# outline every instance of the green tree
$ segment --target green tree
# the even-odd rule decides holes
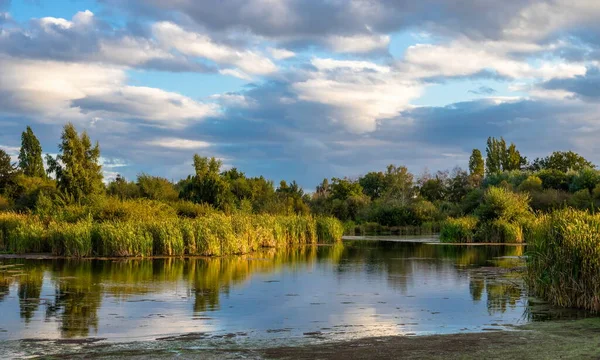
[[[520,153],[516,148],[515,144],[511,143],[506,152],[502,166],[502,171],[507,171],[520,170],[522,166],[526,165],[527,161],[525,157],[522,157]]]
[[[504,139],[498,140],[490,136],[487,141],[486,152],[486,162],[485,162],[487,174],[493,174],[498,173],[502,171],[502,162],[505,156],[506,150],[506,144]]]
[[[131,182],[127,181],[124,177],[119,174],[117,174],[116,178],[108,184],[107,189],[107,193],[112,196],[116,196],[122,200],[127,199],[132,199],[140,197],[140,190],[138,186],[135,182]]]
[[[46,177],[46,172],[44,168],[42,156],[42,148],[39,141],[29,126],[27,126],[26,131],[22,133],[21,140],[21,147],[19,155],[19,167],[26,176],[41,177]]]
[[[533,171],[546,170],[557,170],[565,173],[570,170],[579,171],[586,168],[595,168],[595,165],[580,155],[572,151],[557,151],[544,158],[536,158],[531,167]]]
[[[402,205],[407,205],[413,198],[415,189],[413,181],[414,177],[405,166],[401,166],[389,165],[386,170],[385,177],[384,197],[386,201],[392,201],[397,202]]]
[[[79,201],[89,195],[101,193],[104,188],[103,181],[102,168],[99,163],[100,153],[100,148],[98,142],[93,146],[87,133],[84,131],[81,136],[77,132],[73,124],[68,123],[64,128],[59,146],[60,153],[55,159],[48,155],[47,158],[49,172],[55,173],[58,187],[61,191],[71,197],[74,201]]]
[[[385,176],[383,172],[370,172],[365,175],[359,179],[359,184],[362,186],[364,194],[368,196],[373,200],[380,198],[383,194],[385,189]]]
[[[347,178],[339,179],[341,178],[332,178],[332,182],[330,186],[331,192],[331,198],[340,200],[344,201],[353,196],[361,196],[363,192],[362,186],[357,182],[351,180]]]
[[[142,173],[137,178],[137,185],[141,197],[161,201],[176,201],[179,196],[174,184],[167,179]]]
[[[10,156],[4,150],[0,149],[0,193],[4,193],[13,181],[16,171],[14,164],[13,164]]]
[[[222,161],[213,158],[202,157],[196,154],[193,163],[194,163],[195,175],[183,182],[180,198],[197,203],[206,203],[223,210],[230,210],[231,205],[230,201],[232,197],[229,188],[229,184],[220,174]]]
[[[469,169],[470,173],[472,176],[476,176],[480,178],[483,178],[485,170],[485,166],[481,151],[478,149],[473,149],[472,153],[469,160]]]

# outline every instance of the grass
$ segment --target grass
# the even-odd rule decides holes
[[[43,222],[37,215],[24,215],[12,213],[0,213],[0,250],[12,253],[51,252],[56,255],[71,257],[81,257],[98,256],[106,257],[151,256],[155,255],[168,256],[198,255],[207,256],[218,256],[249,253],[263,247],[274,247],[278,248],[295,245],[322,243],[332,243],[340,241],[343,233],[343,225],[335,218],[314,218],[310,216],[278,216],[210,213],[204,216],[165,217],[157,220],[138,212],[140,220],[133,219],[126,211],[121,212],[119,205],[107,209],[103,209],[99,218],[97,214],[88,214],[87,219],[83,216],[68,216],[69,221],[65,220],[47,219]]]
[[[536,295],[558,306],[583,308],[594,311],[600,311],[600,215],[592,214],[588,212],[571,209],[562,209],[549,214],[539,216],[533,225],[527,240],[529,247],[528,252],[529,284]]]
[[[473,216],[466,216],[468,217],[454,218],[450,218],[443,223],[440,232],[440,241],[450,243],[469,243],[474,241],[475,231],[479,220]]]

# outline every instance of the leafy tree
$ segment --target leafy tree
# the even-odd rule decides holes
[[[389,165],[386,170],[385,177],[385,184],[384,197],[386,201],[396,201],[402,205],[406,205],[410,202],[414,195],[414,182],[413,184],[414,177],[405,166],[401,166]]]
[[[42,177],[46,177],[46,172],[44,168],[42,156],[42,148],[39,141],[29,126],[27,126],[26,131],[22,133],[21,140],[21,147],[19,155],[19,167],[23,172],[27,176]]]
[[[493,174],[498,173],[502,171],[502,163],[506,153],[506,144],[503,138],[499,140],[490,136],[487,141],[486,154],[486,162],[485,162],[487,174]]]
[[[364,194],[368,196],[373,200],[380,198],[384,194],[385,188],[385,176],[383,172],[370,172],[365,175],[359,179],[359,184],[362,186]]]
[[[483,178],[485,170],[485,166],[483,158],[480,150],[478,149],[473,149],[472,153],[469,160],[469,169],[470,173],[472,176],[476,176],[480,178]]]
[[[442,200],[446,199],[447,191],[446,182],[440,177],[436,176],[435,178],[431,178],[424,181],[421,186],[419,190],[421,196],[427,200],[431,202]]]
[[[77,202],[89,195],[97,194],[102,192],[104,188],[102,181],[103,177],[100,163],[99,165],[100,149],[98,142],[93,147],[89,137],[85,131],[80,136],[77,132],[73,124],[68,123],[64,128],[59,146],[60,153],[55,159],[48,155],[47,160],[50,173],[55,173],[58,187],[61,191],[71,197]]]
[[[577,171],[587,168],[595,168],[595,165],[580,155],[572,151],[557,151],[544,158],[536,158],[531,167],[533,171],[546,170],[557,170],[565,173],[570,170]]]
[[[16,168],[12,162],[11,157],[4,150],[0,149],[0,193],[4,193],[9,186],[12,182],[16,172]]]
[[[218,208],[225,210],[229,209],[231,204],[227,201],[230,199],[229,186],[228,182],[220,176],[220,169],[222,165],[221,161],[213,158],[202,157],[196,154],[194,157],[194,162],[195,176],[189,177],[182,185],[183,188],[180,195],[180,198],[198,203],[206,203]]]
[[[542,180],[539,177],[531,175],[533,176],[530,176],[519,185],[518,190],[524,192],[535,192],[542,191],[543,187],[542,184],[543,184]]]
[[[527,165],[527,159],[521,156],[514,143],[511,143],[506,152],[502,166],[502,171],[509,171],[520,170],[522,166]]]
[[[139,198],[140,196],[140,190],[138,186],[135,182],[131,182],[127,181],[124,177],[119,174],[117,174],[116,178],[108,184],[107,189],[107,194],[120,198],[121,200]]]
[[[332,178],[332,182],[330,186],[331,192],[331,198],[340,200],[344,201],[353,196],[361,196],[363,192],[362,186],[357,182],[351,180],[347,178],[339,179],[341,178]]]
[[[176,201],[180,195],[175,188],[174,184],[167,179],[161,177],[148,175],[148,174],[143,173],[137,176],[137,185],[141,197],[147,198],[152,200],[165,201]]]

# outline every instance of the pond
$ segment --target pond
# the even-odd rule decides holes
[[[86,260],[42,259],[0,259],[0,352],[14,356],[68,352],[86,347],[97,351],[126,344],[128,348],[153,349],[177,346],[204,348],[270,346],[392,335],[417,335],[498,330],[535,320],[586,315],[577,312],[559,311],[529,300],[522,278],[524,246],[463,246],[410,242],[351,240],[335,246],[313,246],[282,250],[268,250],[245,256],[219,258]]]

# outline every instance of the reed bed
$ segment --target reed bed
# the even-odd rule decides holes
[[[468,217],[454,218],[448,218],[443,224],[440,231],[440,241],[450,243],[470,243],[474,241],[475,231],[479,220],[473,216],[466,216]]]
[[[531,288],[536,295],[549,301],[557,306],[582,308],[594,311],[600,311],[600,215],[567,208],[548,214],[538,216],[527,236],[528,250],[528,279]]]
[[[122,216],[107,216],[104,221],[98,221],[95,217],[82,218],[75,222],[50,220],[43,223],[36,215],[25,215],[10,213],[0,213],[0,250],[12,253],[51,252],[56,255],[71,257],[84,257],[95,256],[112,257],[151,256],[155,255],[166,256],[200,255],[205,256],[218,256],[250,253],[262,247],[282,248],[288,246],[321,243],[333,243],[341,240],[344,226],[335,218],[316,218],[309,216],[283,216],[234,214],[230,216],[218,212],[195,218],[187,217],[170,217],[158,220],[120,220]]]

